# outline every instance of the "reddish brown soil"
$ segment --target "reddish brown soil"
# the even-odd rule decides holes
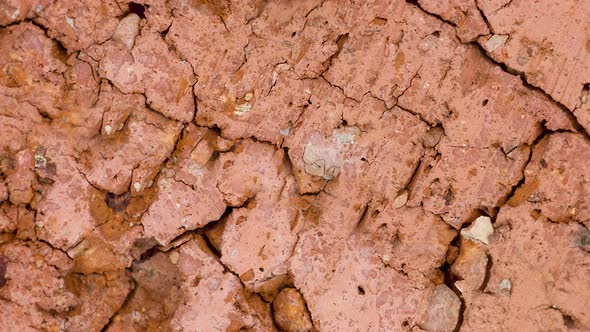
[[[362,1],[340,0],[135,0],[0,0],[0,331],[590,331],[590,151],[590,2],[571,0],[378,0]]]

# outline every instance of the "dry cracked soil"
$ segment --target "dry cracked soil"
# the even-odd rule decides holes
[[[166,0],[0,0],[0,331],[590,331],[590,45],[590,2],[579,0]]]

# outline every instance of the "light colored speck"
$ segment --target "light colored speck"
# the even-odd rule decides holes
[[[71,248],[67,251],[67,255],[71,258],[73,259],[80,255],[81,254],[88,249],[89,244],[89,240],[84,239],[78,244],[75,247]]]
[[[390,256],[386,254],[387,255],[383,255],[382,257],[382,261],[385,263],[389,263],[391,261],[391,257]]]
[[[252,107],[249,103],[245,103],[243,104],[237,105],[234,107],[235,111],[234,114],[238,115],[242,115],[253,108]]]
[[[44,8],[45,7],[41,4],[39,4],[36,8],[36,12],[38,13],[42,11]]]
[[[418,46],[418,49],[425,52],[431,49],[437,43],[438,37],[432,36],[434,35],[429,35],[422,40]]]
[[[499,284],[499,289],[502,291],[506,291],[510,292],[512,287],[511,283],[509,279],[503,279]]]
[[[143,318],[143,314],[142,316],[141,312],[135,310],[135,311],[132,312],[131,315],[133,322],[137,323],[141,321]]]
[[[528,56],[520,55],[522,56],[518,56],[517,61],[520,65],[524,65],[528,62],[529,58]]]
[[[333,130],[333,134],[334,142],[339,146],[349,143],[353,144],[355,137],[360,135],[361,131],[357,126],[346,126],[348,127],[337,128]]]
[[[35,168],[42,168],[46,167],[47,161],[47,160],[44,155],[40,154],[35,154],[34,157],[35,164]]]
[[[66,15],[66,21],[69,26],[73,29],[76,30],[75,23],[74,19],[73,19]]]
[[[493,35],[493,36],[489,38],[487,42],[484,45],[484,49],[489,52],[493,52],[494,51],[499,47],[503,45],[504,45],[508,38],[508,35]]]
[[[290,125],[289,127],[282,129],[279,130],[280,134],[284,136],[289,136],[291,127]]]
[[[133,185],[136,192],[139,192],[140,191],[142,187],[140,183],[139,182],[135,182]]]
[[[249,92],[245,94],[244,99],[246,101],[250,101],[253,97],[253,93]]]
[[[178,262],[180,254],[176,251],[172,251],[169,255],[169,257],[172,263],[175,264]]]
[[[16,9],[13,13],[12,15],[12,19],[17,19],[15,18],[19,17],[20,13],[21,13],[20,9]]]
[[[109,135],[111,134],[113,129],[112,126],[108,125],[106,125],[105,128],[105,132],[108,136]]]
[[[203,176],[203,172],[202,167],[199,163],[192,161],[191,161],[187,168],[188,172],[192,175],[200,178]]]
[[[180,208],[181,206],[181,204],[179,203],[177,203],[175,204],[176,208]]]
[[[489,244],[489,236],[493,234],[494,230],[490,218],[486,216],[481,216],[476,219],[470,227],[461,230],[461,234],[464,238],[480,242],[484,244]]]

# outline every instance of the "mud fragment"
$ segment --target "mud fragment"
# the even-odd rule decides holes
[[[302,332],[311,331],[313,327],[303,299],[300,293],[295,288],[284,288],[277,296],[273,302],[274,320],[280,329],[287,332]]]
[[[424,321],[421,325],[422,328],[428,331],[454,331],[459,319],[459,311],[461,306],[461,302],[455,293],[445,285],[438,285],[435,288],[430,300]]]

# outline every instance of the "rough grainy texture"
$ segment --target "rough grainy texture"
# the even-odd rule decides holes
[[[590,85],[590,6],[586,1],[526,0],[301,0],[169,0],[0,0],[0,330],[15,331],[590,331]]]

